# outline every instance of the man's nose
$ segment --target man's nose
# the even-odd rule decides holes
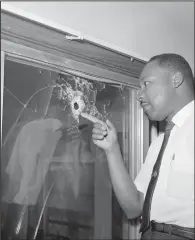
[[[143,89],[139,89],[138,93],[137,94],[137,99],[140,103],[144,98],[144,93]]]

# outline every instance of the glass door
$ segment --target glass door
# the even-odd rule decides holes
[[[71,73],[62,69],[60,71],[53,67],[34,62],[29,59],[21,59],[7,55],[4,66],[3,110],[2,135],[1,182],[2,195],[1,201],[2,207],[2,229],[3,239],[94,239],[123,239],[125,234],[129,236],[129,226],[124,228],[125,224],[128,224],[113,192],[106,159],[104,152],[93,144],[91,138],[92,123],[79,116],[80,111],[84,111],[104,121],[109,118],[116,127],[121,148],[125,163],[131,175],[135,177],[141,166],[143,158],[143,138],[142,134],[143,122],[143,113],[136,100],[136,89],[127,85],[121,85],[115,81],[106,82],[101,80],[95,80],[90,77]]]

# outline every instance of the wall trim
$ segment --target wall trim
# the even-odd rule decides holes
[[[105,69],[128,76],[134,78],[138,78],[145,64],[145,62],[136,59],[129,56],[124,56],[124,54],[120,54],[113,51],[114,50],[109,50],[103,47],[85,40],[81,41],[75,41],[67,40],[66,37],[67,33],[58,30],[53,28],[36,22],[6,11],[2,10],[1,13],[1,38],[5,40],[9,41],[29,47],[34,48],[38,50],[56,55],[60,57],[64,57],[75,61],[84,63]]]
[[[19,15],[23,17],[40,23],[54,28],[59,30],[82,38],[87,41],[95,44],[101,47],[103,47],[109,50],[115,51],[117,53],[121,54],[125,56],[131,57],[131,56],[138,60],[145,62],[146,62],[150,59],[149,58],[142,56],[137,53],[131,51],[115,45],[104,41],[93,37],[68,27],[69,26],[62,25],[48,19],[45,19],[33,13],[28,12],[19,8],[13,6],[7,3],[3,2],[1,4],[1,9],[5,11],[10,12],[14,14]]]

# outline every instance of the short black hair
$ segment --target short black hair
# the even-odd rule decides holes
[[[170,72],[171,71],[175,72],[180,71],[184,78],[186,78],[190,80],[194,83],[194,79],[193,75],[192,70],[189,64],[186,60],[185,58],[180,55],[172,53],[166,53],[158,55],[152,57],[148,62],[148,63],[153,61],[157,61],[158,65],[161,67],[167,68]]]

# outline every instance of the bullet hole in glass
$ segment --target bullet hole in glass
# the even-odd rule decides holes
[[[76,101],[74,104],[74,108],[76,111],[79,107],[78,103]]]

